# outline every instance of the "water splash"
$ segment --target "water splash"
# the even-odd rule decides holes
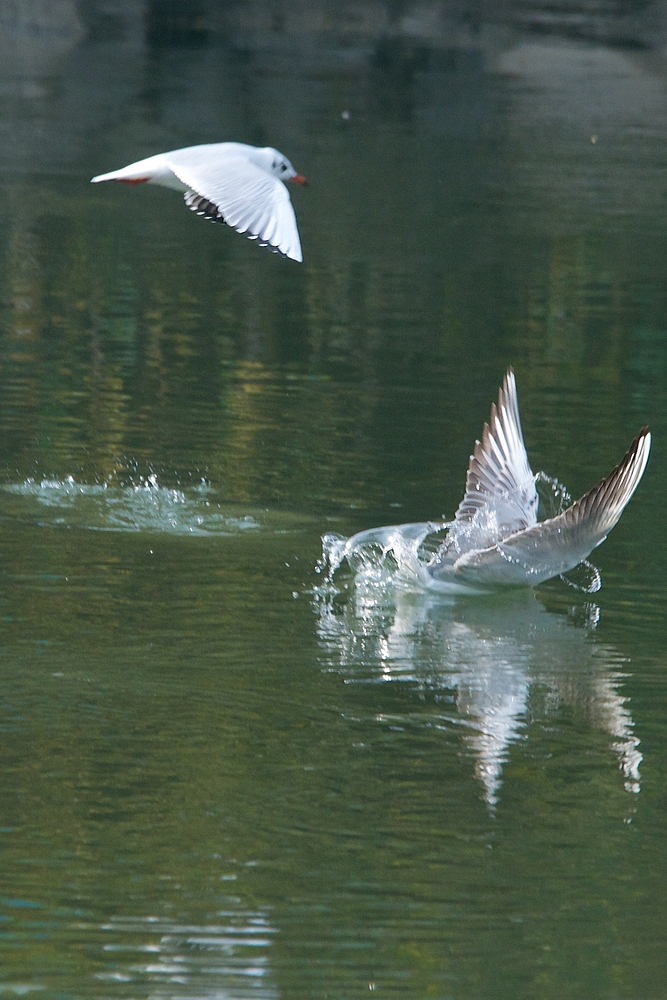
[[[560,575],[560,579],[568,586],[580,592],[591,594],[598,592],[602,585],[601,575],[599,569],[593,564],[589,560],[585,559],[579,565],[569,572]]]
[[[571,495],[567,489],[557,478],[548,476],[545,472],[539,472],[535,478],[536,486],[540,503],[539,511],[541,519],[555,517],[559,515],[571,505],[572,501]],[[560,578],[567,586],[584,593],[592,594],[598,592],[602,585],[601,575],[597,567],[585,558],[578,566],[566,573],[560,574]]]
[[[322,535],[322,553],[315,567],[317,573],[323,576],[323,583],[319,590],[322,595],[344,589],[352,582],[357,587],[381,590],[388,587],[396,587],[403,591],[437,590],[445,593],[471,592],[472,588],[462,584],[434,580],[427,569],[440,546],[452,522],[439,521],[435,522],[419,522],[375,528],[359,532],[349,538],[333,533]]]
[[[556,517],[571,505],[572,501],[571,495],[565,486],[556,477],[552,477],[541,471],[535,475],[535,485],[539,500],[538,515],[538,520]]]
[[[332,532],[322,536],[322,553],[315,567],[316,571],[324,579],[319,589],[321,596],[346,590],[351,586],[380,589],[390,587],[402,590],[434,591],[446,594],[467,593],[488,593],[493,583],[475,583],[452,579],[447,573],[437,571],[444,550],[469,551],[470,544],[460,545],[461,539],[479,532],[479,521],[468,527],[464,522],[444,521],[420,522],[374,528],[359,532],[349,538]],[[541,520],[558,516],[571,504],[571,497],[565,486],[555,478],[541,472],[534,477],[539,500],[539,516]],[[565,584],[584,593],[595,593],[601,588],[601,576],[596,567],[586,559],[576,567],[560,577]],[[483,538],[492,537],[494,512],[484,511]],[[525,583],[529,583],[533,574],[544,569],[525,563]],[[557,568],[552,575],[558,576]]]
[[[40,525],[102,531],[164,533],[180,535],[235,535],[248,531],[255,531],[267,525],[267,511],[249,510],[216,501],[214,492],[206,481],[188,489],[161,485],[154,472],[127,485],[116,485],[109,481],[91,484],[78,482],[71,475],[61,479],[44,478],[40,480],[29,478],[21,482],[2,486],[4,497],[0,503],[1,513],[20,518],[34,518]]]

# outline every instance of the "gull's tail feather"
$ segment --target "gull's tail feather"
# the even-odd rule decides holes
[[[91,180],[91,183],[97,183],[109,180],[112,180],[116,178],[116,171],[108,173],[94,176]]]
[[[164,154],[156,154],[152,156],[130,164],[119,169],[95,176],[91,179],[91,183],[96,183],[113,180],[131,184],[145,183],[165,173]]]
[[[560,515],[510,535],[496,545],[463,553],[452,568],[465,579],[477,582],[534,585],[573,568],[603,541],[617,522],[636,489],[645,469],[650,450],[651,436],[648,427],[644,427],[635,438],[623,459],[610,473]]]
[[[121,171],[117,171],[110,173],[96,176],[91,179],[91,183],[97,183],[112,180],[116,180],[128,184],[135,184],[146,183],[151,179],[150,176],[131,177],[129,176],[123,175]]]

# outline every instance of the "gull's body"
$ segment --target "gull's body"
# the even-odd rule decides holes
[[[282,154],[270,147],[261,148],[239,143],[218,143],[194,146],[155,155],[115,171],[93,177],[92,183],[110,180],[131,184],[150,183],[182,192],[189,209],[212,221],[223,222],[274,252],[301,262],[302,254],[296,220],[288,192],[282,181],[291,181],[305,185],[305,180]]]
[[[435,580],[480,584],[535,585],[574,568],[600,544],[617,522],[641,479],[649,456],[651,436],[647,427],[643,428],[618,466],[587,493],[559,515],[537,522],[538,497],[524,444],[519,414],[514,373],[509,369],[499,393],[498,406],[492,405],[490,422],[485,424],[481,442],[477,441],[468,468],[465,494],[441,547],[434,553],[426,569]]]

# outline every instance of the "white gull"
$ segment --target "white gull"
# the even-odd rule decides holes
[[[346,539],[334,534],[324,535],[322,568],[327,568],[329,580],[345,560],[357,575],[370,572],[384,579],[384,566],[395,566],[387,579],[451,593],[483,589],[489,585],[534,586],[577,567],[605,538],[618,521],[642,477],[649,455],[651,437],[648,427],[642,428],[620,463],[594,487],[560,514],[538,522],[537,484],[526,454],[519,413],[514,372],[509,368],[482,435],[470,457],[465,493],[452,522],[422,522],[368,529]],[[390,553],[394,563],[384,563]]]
[[[129,184],[151,183],[183,192],[188,208],[207,219],[224,223],[274,252],[297,261],[302,261],[302,251],[294,212],[288,192],[282,181],[291,181],[305,186],[306,181],[283,154],[270,147],[261,148],[239,143],[228,142],[194,146],[158,154],[136,162],[118,170],[92,177],[92,183],[111,180]]]
[[[618,521],[642,477],[649,455],[651,436],[648,427],[642,428],[622,460],[609,474],[558,516],[537,522],[538,497],[522,434],[514,373],[509,368],[500,390],[497,406],[492,404],[490,421],[484,427],[481,441],[477,441],[468,466],[465,494],[442,546],[433,556],[427,570],[435,580],[459,579],[471,583],[486,584],[535,585],[574,568],[602,543]]]

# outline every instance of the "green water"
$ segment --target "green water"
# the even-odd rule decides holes
[[[508,34],[448,45],[305,40],[288,26],[189,47],[136,42],[142,24],[96,31],[52,30],[54,60],[5,74],[0,100],[0,593],[0,994],[71,998],[282,998],[558,998],[646,999],[664,997],[667,857],[664,508],[667,375],[666,74],[648,55],[582,42]],[[655,435],[648,471],[618,526],[594,557],[604,584],[593,596],[556,581],[531,591],[445,601],[422,595],[323,594],[316,567],[322,534],[451,515],[461,498],[468,456],[509,364],[516,372],[526,443],[533,467],[557,476],[576,497],[610,470],[645,422]],[[305,254],[301,267],[192,215],[173,191],[89,185],[89,177],[160,150],[222,139],[274,143],[310,179],[310,188],[292,192]]]

